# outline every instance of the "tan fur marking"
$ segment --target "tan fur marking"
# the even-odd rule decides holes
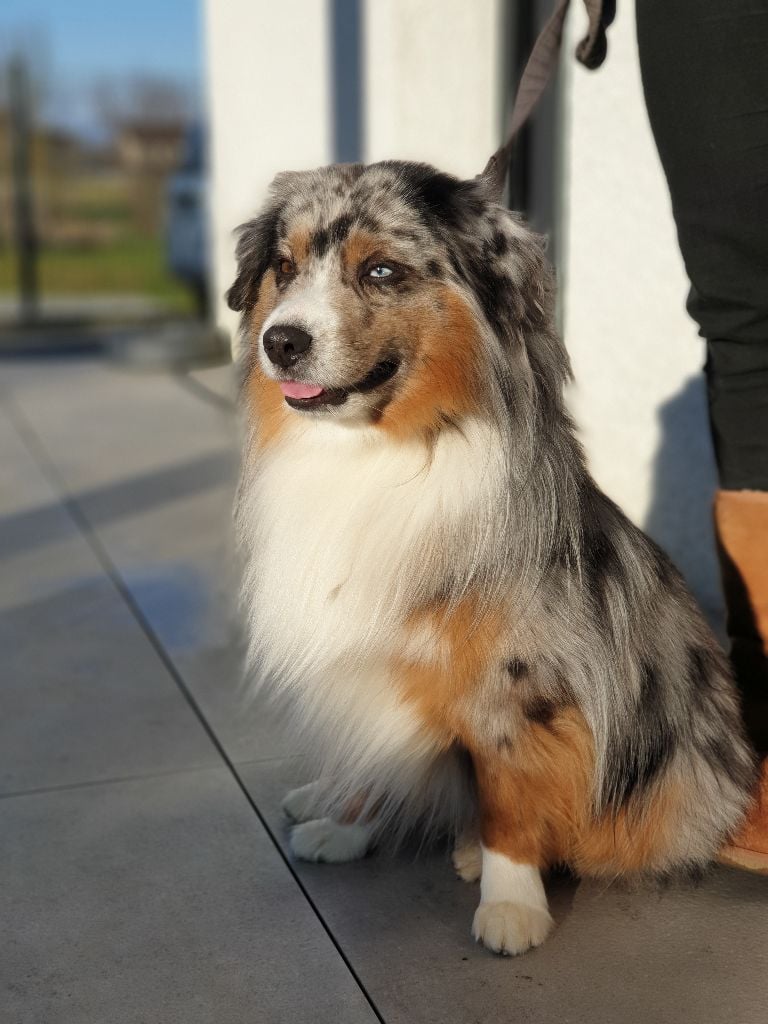
[[[376,235],[360,229],[356,229],[351,231],[343,243],[341,249],[342,262],[348,273],[355,274],[361,263],[375,254],[384,250],[387,243]]]
[[[547,726],[531,724],[519,734],[512,748],[504,751],[472,750],[481,808],[481,828],[483,843],[513,860],[542,867],[560,861],[569,862],[575,836],[582,830],[588,819],[591,796],[594,758],[590,733],[580,712],[569,707]]]
[[[475,322],[471,312],[460,296],[445,285],[429,290],[429,301],[419,308],[407,311],[405,317],[398,311],[392,312],[392,329],[417,345],[415,361],[401,389],[384,410],[377,426],[395,437],[404,437],[417,433],[428,433],[439,428],[444,418],[458,418],[477,410],[478,355],[481,350]]]
[[[569,706],[546,726],[532,723],[518,739],[511,750],[497,753],[472,751],[481,803],[481,826],[484,845],[515,860],[543,867],[559,863],[567,864],[581,874],[611,876],[627,872],[664,869],[679,802],[678,790],[671,783],[662,784],[652,796],[647,795],[640,805],[632,801],[615,814],[607,813],[595,820],[592,810],[594,755],[592,736],[581,712]]]
[[[287,241],[295,262],[299,264],[308,258],[310,246],[311,230],[307,227],[302,228],[296,227],[287,237]]]
[[[668,862],[668,849],[680,819],[681,793],[677,785],[668,781],[662,784],[651,797],[646,797],[641,810],[632,803],[621,809],[615,817],[604,817],[586,830],[574,850],[571,862],[575,869],[584,874],[613,876],[625,872],[664,870]]]
[[[391,341],[414,351],[413,361],[400,388],[376,421],[376,426],[397,439],[418,434],[431,434],[442,426],[445,418],[457,418],[478,410],[478,354],[482,351],[473,314],[460,295],[445,284],[423,284],[404,301],[371,308],[371,324],[364,330],[374,343],[377,356],[382,357]],[[342,245],[342,259],[348,274],[354,274],[363,261],[378,253],[386,254],[391,243],[370,232],[355,229]]]
[[[470,595],[453,610],[439,603],[417,610],[408,623],[415,634],[433,637],[432,656],[418,661],[399,660],[394,668],[405,699],[414,707],[428,730],[446,747],[459,742],[472,754],[480,803],[482,843],[516,861],[543,867],[564,862],[582,874],[605,875],[663,868],[679,802],[677,790],[667,781],[652,795],[646,794],[641,804],[630,802],[625,808],[596,820],[593,813],[594,747],[591,732],[580,710],[571,705],[561,708],[546,724],[526,720],[516,690],[510,690],[509,713],[510,744],[499,748],[474,731],[472,709],[485,674],[500,656],[505,616],[503,609],[481,609],[477,596]]]
[[[250,418],[255,428],[256,445],[260,449],[267,447],[278,437],[286,422],[289,412],[285,404],[279,385],[265,376],[257,359],[254,358],[246,386],[246,400]],[[261,282],[258,301],[248,316],[247,337],[249,346],[258,345],[262,327],[275,305],[278,293],[273,272],[269,271]]]
[[[400,659],[396,664],[396,673],[405,699],[414,705],[426,728],[441,740],[446,747],[457,741],[467,745],[470,737],[462,705],[480,682],[496,654],[504,618],[501,609],[481,608],[476,596],[469,596],[451,609],[441,602],[426,606],[411,614],[408,626],[417,635],[432,634],[437,650],[437,660],[411,661]]]

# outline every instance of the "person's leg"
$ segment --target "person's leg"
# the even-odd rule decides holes
[[[768,389],[768,51],[768,0],[637,0],[638,39],[644,88],[649,117],[669,185],[679,240],[691,284],[688,308],[707,343],[706,369],[711,427],[721,486],[716,506],[735,668],[743,695],[746,723],[757,746],[768,750],[768,673],[765,656],[768,639]]]
[[[733,663],[741,693],[746,726],[759,752],[768,752],[768,58],[768,0],[636,0],[638,42],[647,110],[670,190],[680,246],[691,283],[688,308],[707,344],[706,371],[711,429],[721,488],[716,498],[715,513]],[[768,871],[768,760],[764,760],[760,795],[746,828],[722,856],[725,861]]]

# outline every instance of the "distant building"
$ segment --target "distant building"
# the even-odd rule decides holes
[[[137,120],[123,123],[118,130],[115,149],[118,161],[124,169],[133,172],[164,175],[178,166],[184,151],[185,137],[185,125],[181,122],[160,123],[155,121]]]

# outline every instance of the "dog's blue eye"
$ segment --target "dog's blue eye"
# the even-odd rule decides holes
[[[390,267],[382,264],[372,267],[368,273],[368,276],[375,279],[382,279],[392,275],[393,271]]]

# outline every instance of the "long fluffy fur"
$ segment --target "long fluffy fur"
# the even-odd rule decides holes
[[[260,443],[248,399],[244,399],[246,442],[236,522],[246,554],[243,595],[250,633],[253,678],[288,706],[327,787],[327,807],[336,810],[363,795],[362,811],[387,835],[426,821],[455,828],[474,813],[474,782],[463,742],[437,735],[392,682],[393,658],[439,667],[446,654],[433,627],[413,622],[416,611],[438,604],[445,622],[472,597],[475,613],[466,637],[483,630],[487,609],[504,609],[503,656],[488,661],[462,715],[488,748],[514,742],[525,722],[544,721],[564,708],[576,707],[587,724],[593,746],[590,813],[594,821],[614,821],[629,809],[639,818],[665,785],[680,793],[671,834],[644,867],[657,872],[707,862],[743,815],[754,771],[728,666],[680,576],[665,555],[604,496],[591,479],[562,398],[570,362],[554,327],[552,278],[540,241],[512,213],[487,201],[480,181],[462,182],[422,165],[390,162],[366,168],[344,167],[278,177],[264,212],[241,232],[238,276],[229,301],[244,312],[244,390],[259,369],[253,314],[278,241],[294,221],[311,227],[310,249],[319,261],[355,229],[399,231],[432,275],[461,298],[475,324],[479,403],[469,414],[441,414],[437,426],[396,437],[375,423],[356,426],[289,413],[269,444]],[[523,718],[507,717],[510,678],[521,681]]]

